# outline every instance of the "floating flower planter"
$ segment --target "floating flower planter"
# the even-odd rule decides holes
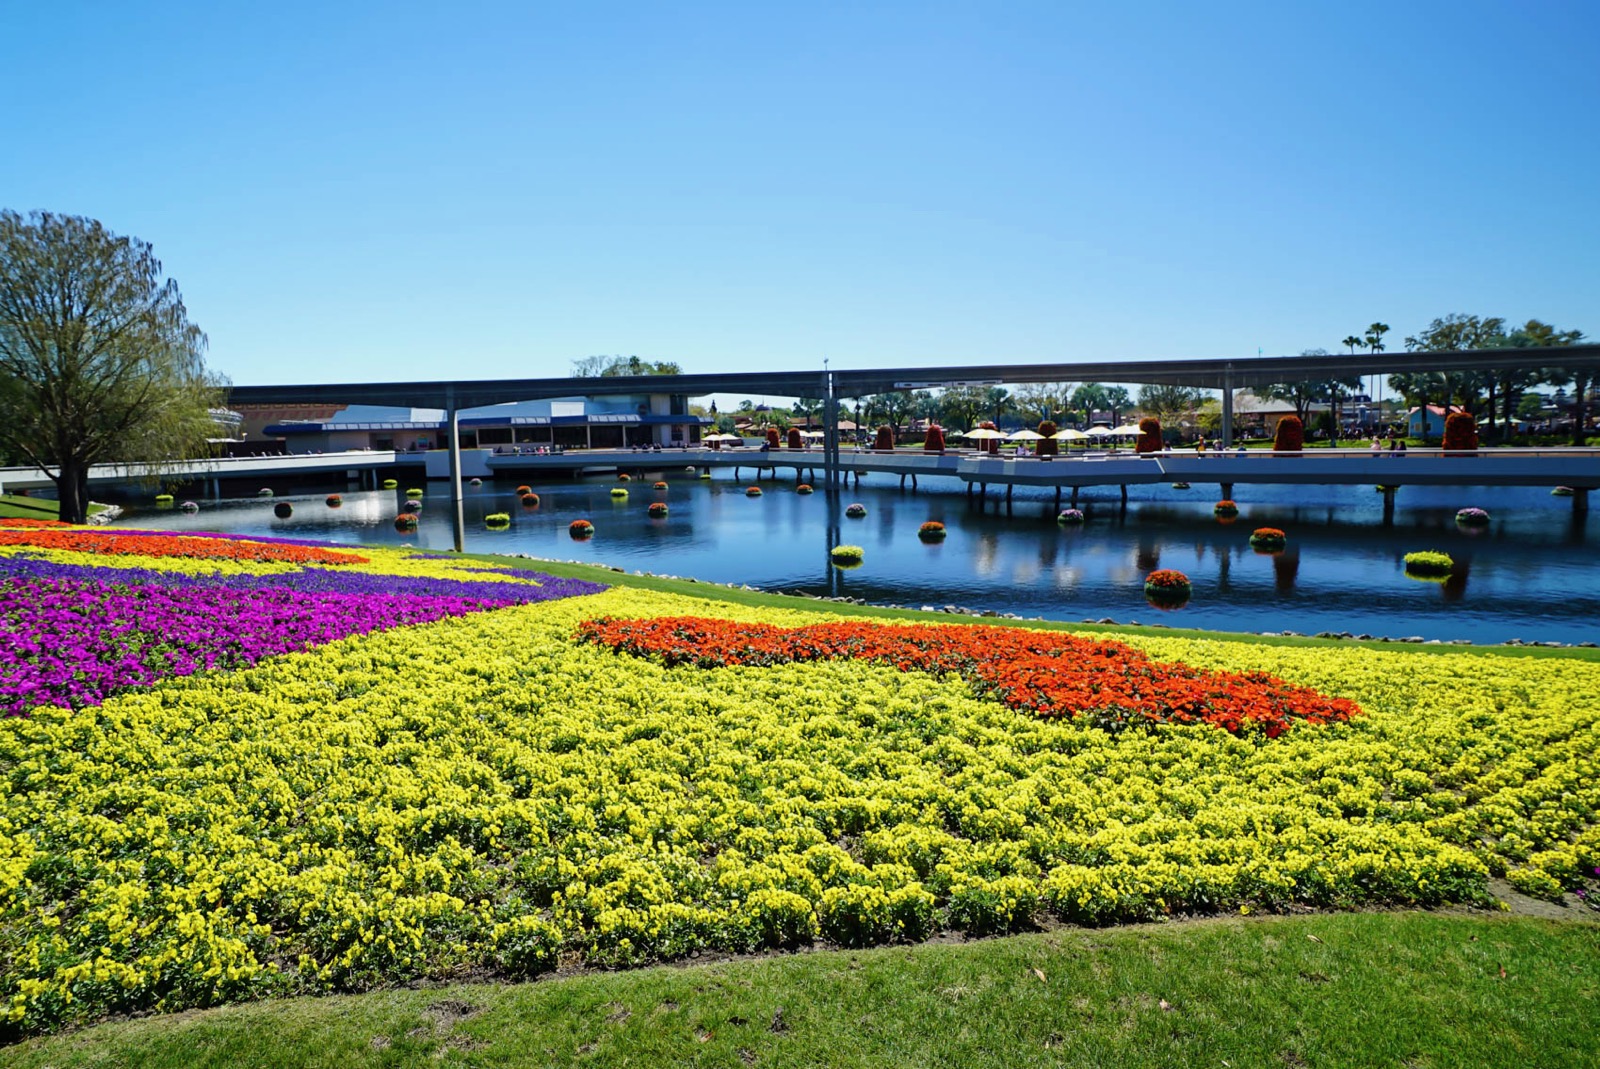
[[[1389,493],[1400,489],[1397,485],[1376,484],[1374,488],[1376,492],[1383,493]]]
[[[1224,499],[1217,502],[1214,506],[1214,515],[1221,517],[1234,517],[1238,515],[1239,509],[1235,501],[1228,499]]]
[[[860,503],[853,503],[845,508],[845,516],[852,518],[864,518],[867,514],[867,510],[865,505]]]
[[[919,527],[918,536],[922,541],[942,541],[947,537],[947,531],[945,525],[938,521],[929,521],[924,523]]]
[[[653,518],[665,518],[668,514],[668,505],[663,502],[654,502],[649,505],[647,509],[647,514]]]
[[[387,490],[393,490],[398,488],[398,481],[392,478],[383,480],[382,485],[382,489]]]
[[[614,499],[626,499],[629,495],[628,489],[616,487],[610,490],[610,496]]]
[[[519,499],[521,504],[526,508],[534,508],[538,507],[540,503],[540,499],[538,495],[530,491],[521,494]]]
[[[1180,481],[1180,482],[1171,483],[1172,489],[1179,490],[1187,490],[1191,488],[1189,483]]]
[[[520,497],[532,493],[531,487],[525,484],[517,487],[515,492]]]
[[[483,484],[481,478],[475,477],[469,480],[469,485],[475,487],[479,487]]]
[[[1456,522],[1463,526],[1479,527],[1489,525],[1491,516],[1483,509],[1474,507],[1459,509],[1455,516]]]
[[[1187,603],[1192,593],[1192,586],[1188,577],[1182,572],[1171,569],[1159,569],[1147,574],[1144,584],[1144,591],[1148,602],[1159,608],[1177,608]]]
[[[508,513],[491,513],[485,516],[484,521],[486,527],[492,529],[501,529],[510,527],[511,518]]]
[[[668,484],[664,481],[658,481],[653,484],[653,490],[668,490]]]
[[[629,473],[618,473],[618,482],[627,482],[631,481],[632,477]]]
[[[1550,492],[1552,496],[1565,497],[1573,497],[1575,492],[1573,487],[1566,486],[1558,486],[1553,488]]]
[[[703,480],[710,480],[712,476],[710,471],[706,471],[700,473],[698,477]]]
[[[157,507],[171,507],[174,503],[174,495],[162,493],[155,496],[154,501]]]
[[[1084,523],[1086,518],[1084,513],[1080,510],[1075,508],[1068,508],[1063,510],[1058,514],[1057,519],[1058,524],[1065,525],[1080,525]]]
[[[418,526],[419,518],[417,514],[410,512],[401,512],[395,517],[394,524],[397,529],[403,531],[415,530]]]
[[[696,467],[692,465],[685,466],[685,473],[692,475],[696,473]]]
[[[843,567],[855,567],[861,565],[864,560],[864,548],[856,545],[839,545],[830,550],[830,558],[834,564]]]
[[[274,497],[274,491],[270,488],[264,487],[257,491],[258,497]]]
[[[1286,544],[1286,535],[1281,529],[1264,527],[1253,531],[1249,539],[1250,545],[1258,550],[1271,552],[1282,550]]]
[[[422,506],[422,502],[414,498],[405,501],[403,505],[402,511],[414,513],[419,513]]]
[[[814,488],[810,484],[800,483],[795,488],[796,495],[809,495],[814,492]]]
[[[325,503],[328,507],[333,508],[341,507],[342,503],[342,497],[338,494],[331,494],[326,497]]]
[[[197,503],[191,500],[186,500],[180,504],[179,508],[185,512],[198,512],[200,507]]]
[[[1435,551],[1417,551],[1405,555],[1403,559],[1405,572],[1408,577],[1430,580],[1441,580],[1449,575],[1454,567],[1453,559],[1447,554]]]
[[[593,536],[595,529],[590,521],[581,519],[573,521],[569,526],[569,532],[572,538],[578,540],[588,539]]]
[[[745,492],[748,497],[757,497],[762,496],[763,491],[757,486],[749,486]]]
[[[424,495],[424,490],[419,488],[405,490],[407,498],[418,499],[422,498]]]
[[[291,504],[287,502],[279,502],[274,507],[274,514],[280,518],[287,518],[291,516],[293,510]]]

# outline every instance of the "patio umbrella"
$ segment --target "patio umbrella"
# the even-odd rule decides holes
[[[962,436],[971,439],[981,440],[1002,439],[1007,436],[997,430],[986,428],[975,428],[975,429],[964,432]]]
[[[1086,439],[1090,436],[1084,432],[1071,428],[1066,428],[1051,436],[1057,440],[1065,441]]]
[[[826,437],[826,432],[819,430],[807,430],[801,432],[802,437],[811,438],[822,438]]]
[[[1032,441],[1045,439],[1045,437],[1036,431],[1028,429],[1021,429],[1005,437],[1009,440],[1016,441]]]
[[[1110,428],[1103,425],[1094,425],[1086,432],[1086,436],[1096,438],[1114,436],[1115,432]]]
[[[1115,436],[1136,436],[1143,433],[1139,426],[1131,424],[1124,424],[1109,432]]]

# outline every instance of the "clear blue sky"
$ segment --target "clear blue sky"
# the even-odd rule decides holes
[[[1325,347],[1379,319],[1393,326],[1391,347],[1446,312],[1539,318],[1600,336],[1600,3],[1584,2],[1046,3],[163,3],[53,1],[0,9],[0,96],[7,102],[0,206],[87,215],[152,243],[211,342],[210,363],[237,383],[566,375],[576,357],[612,353],[675,360],[691,371],[966,363],[1278,354]]]

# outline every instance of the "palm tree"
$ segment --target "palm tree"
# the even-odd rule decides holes
[[[1354,335],[1349,335],[1340,342],[1349,347],[1351,355],[1353,355],[1356,347],[1365,343],[1363,339]]]
[[[1104,402],[1111,412],[1113,425],[1118,423],[1121,412],[1132,405],[1132,398],[1124,387],[1114,386],[1105,389]]]

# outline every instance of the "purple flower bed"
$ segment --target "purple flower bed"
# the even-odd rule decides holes
[[[14,558],[0,562],[5,578],[0,581],[0,715],[22,715],[41,703],[78,707],[97,704],[116,691],[206,669],[246,667],[272,655],[299,651],[354,635],[512,605],[597,592],[606,588],[599,584],[548,577],[544,586],[375,575],[315,568],[287,574],[201,577],[134,569],[111,569]]]

